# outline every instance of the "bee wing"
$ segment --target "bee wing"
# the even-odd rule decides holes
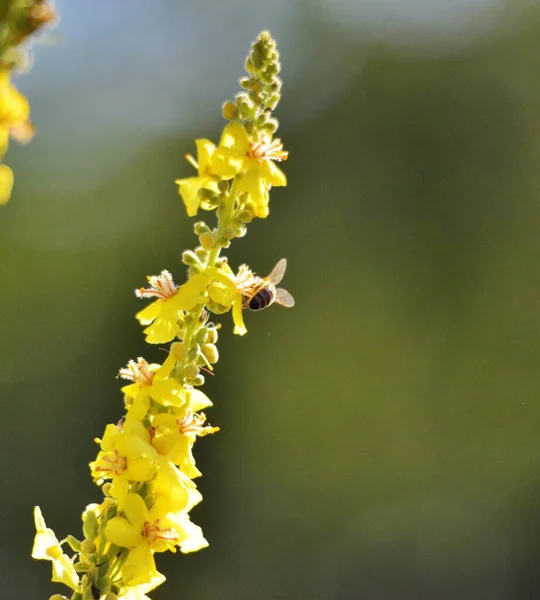
[[[276,295],[275,302],[280,305],[286,307],[292,307],[295,305],[295,301],[291,294],[284,289],[278,288],[276,291]]]
[[[276,265],[270,274],[267,279],[271,284],[276,285],[280,283],[284,276],[287,266],[287,262],[285,258],[281,258]]]

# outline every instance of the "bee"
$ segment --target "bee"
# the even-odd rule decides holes
[[[287,261],[283,257],[276,265],[268,276],[262,279],[251,275],[245,283],[241,284],[240,288],[244,301],[244,306],[253,311],[263,310],[275,302],[280,305],[286,307],[293,307],[295,303],[294,299],[290,293],[283,289],[275,287],[282,281],[287,265]]]

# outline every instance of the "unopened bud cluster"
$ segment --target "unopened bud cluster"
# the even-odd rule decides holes
[[[160,364],[138,357],[119,371],[119,376],[129,382],[121,388],[126,413],[117,424],[108,424],[100,439],[97,457],[90,464],[92,478],[105,494],[101,504],[90,504],[82,514],[82,538],[70,535],[61,543],[47,526],[39,508],[35,508],[36,535],[32,557],[53,561],[53,579],[72,589],[71,600],[141,600],[166,579],[156,569],[155,554],[166,551],[194,552],[208,545],[199,527],[191,522],[189,512],[202,498],[193,480],[200,476],[192,451],[196,440],[219,430],[206,422],[204,410],[213,404],[200,388],[219,360],[218,335],[221,324],[214,323],[214,316],[231,311],[236,334],[246,334],[242,311],[264,286],[268,286],[263,295],[267,306],[272,299],[286,307],[294,303],[288,293],[275,287],[283,275],[286,262],[282,260],[267,279],[257,278],[245,264],[235,273],[220,252],[236,238],[246,234],[246,225],[254,219],[268,216],[270,187],[286,184],[285,176],[275,163],[288,157],[279,140],[270,137],[278,123],[270,114],[279,99],[278,56],[273,39],[265,31],[254,44],[246,65],[249,76],[241,82],[244,89],[226,111],[231,122],[225,126],[218,147],[208,140],[196,140],[198,158],[187,157],[198,172],[196,176],[178,180],[179,190],[190,217],[201,211],[215,211],[217,222],[213,227],[200,220],[193,225],[199,245],[182,253],[182,261],[187,268],[187,281],[178,286],[169,270],[147,277],[147,286],[136,290],[137,297],[151,301],[135,316],[143,326],[147,343],[157,345],[169,344],[165,360]],[[62,545],[69,546],[74,555],[65,554]]]

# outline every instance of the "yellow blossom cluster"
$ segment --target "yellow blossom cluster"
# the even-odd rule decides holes
[[[7,151],[10,137],[21,143],[26,143],[31,139],[35,131],[30,121],[30,106],[27,99],[15,87],[11,81],[13,71],[26,67],[29,61],[28,54],[25,44],[32,34],[55,19],[55,14],[48,0],[4,0],[0,8],[0,161],[2,161]],[[10,167],[0,162],[0,205],[7,203],[10,198],[13,186],[14,178],[13,172]]]
[[[83,513],[83,540],[70,536],[60,543],[52,530],[47,528],[39,507],[35,509],[36,535],[32,557],[53,561],[53,579],[72,589],[71,600],[145,600],[147,593],[166,580],[156,569],[155,554],[167,551],[194,552],[208,545],[200,527],[191,522],[190,510],[203,499],[194,481],[200,474],[192,452],[196,439],[219,430],[207,424],[204,410],[213,404],[199,388],[204,382],[204,372],[211,372],[219,357],[217,346],[219,325],[211,317],[231,311],[236,335],[246,334],[242,309],[259,310],[275,302],[289,307],[295,303],[289,293],[276,287],[285,272],[286,262],[283,258],[267,278],[256,277],[245,264],[235,273],[220,253],[234,238],[244,236],[249,221],[268,216],[270,187],[286,185],[285,175],[274,163],[288,157],[279,140],[272,137],[278,122],[271,116],[280,95],[279,64],[274,40],[264,31],[254,44],[246,65],[249,77],[240,81],[245,91],[223,107],[228,121],[217,147],[208,140],[197,140],[198,161],[189,156],[199,174],[176,181],[189,216],[195,216],[199,210],[216,210],[217,224],[213,229],[201,220],[193,226],[200,245],[183,253],[183,263],[188,266],[187,281],[177,286],[169,270],[147,278],[148,285],[135,291],[139,298],[153,300],[136,315],[149,344],[170,344],[165,360],[160,364],[139,357],[120,370],[118,376],[130,382],[122,388],[126,413],[117,424],[108,424],[100,440],[97,457],[89,464],[92,477],[105,496],[101,504],[90,504]],[[70,557],[61,548],[65,542],[75,554]]]

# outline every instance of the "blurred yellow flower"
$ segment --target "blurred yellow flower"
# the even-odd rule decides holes
[[[68,556],[64,554],[58,541],[52,529],[47,528],[44,518],[39,507],[34,507],[34,519],[36,531],[32,553],[32,558],[52,561],[52,570],[53,572],[52,581],[62,583],[75,591],[79,583],[79,577],[71,561]]]
[[[11,84],[9,72],[0,71],[0,160],[7,151],[10,136],[22,143],[29,141],[34,133],[34,129],[29,120],[30,112],[30,106],[26,98]],[[0,205],[8,202],[13,186],[13,173],[8,166],[0,163]]]

